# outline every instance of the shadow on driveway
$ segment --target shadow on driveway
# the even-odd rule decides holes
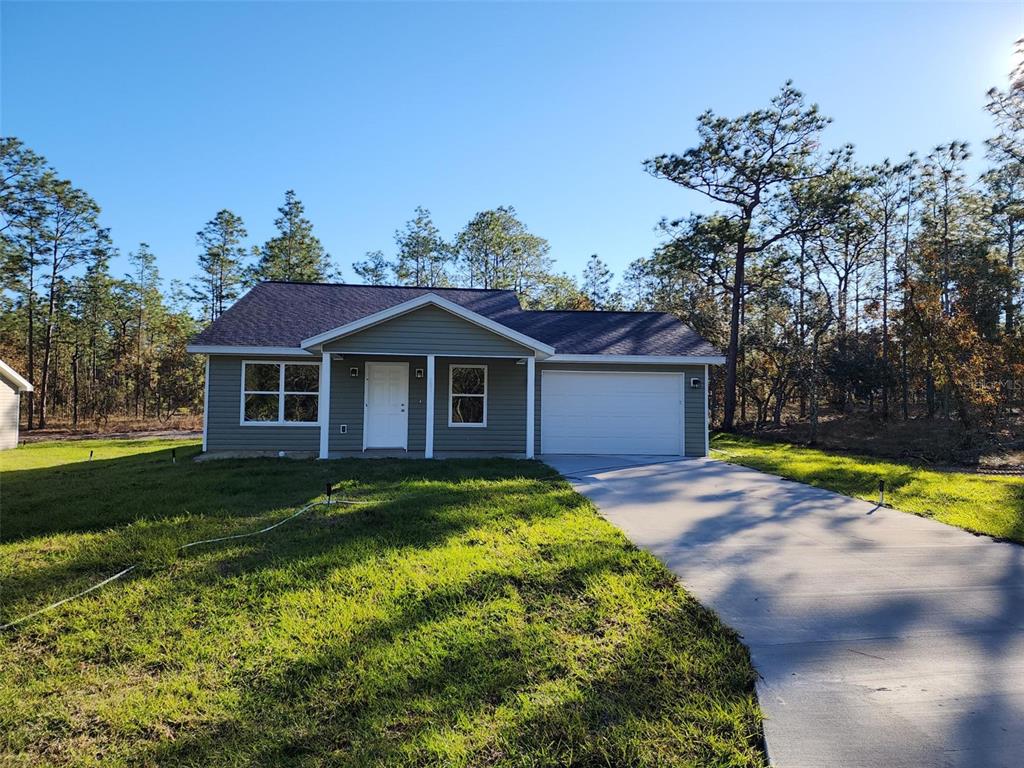
[[[710,459],[668,460],[609,457],[545,457],[546,462],[562,472],[638,545],[654,553],[680,576],[686,588],[743,636],[762,679],[758,685],[770,758],[775,766],[914,766],[1020,766],[1024,742],[1024,548],[968,533],[936,522]]]

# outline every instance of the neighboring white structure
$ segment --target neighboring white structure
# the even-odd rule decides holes
[[[18,445],[20,393],[33,391],[33,385],[2,360],[0,360],[0,450],[14,448]]]

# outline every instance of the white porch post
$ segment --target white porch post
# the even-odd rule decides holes
[[[428,459],[433,458],[435,396],[435,355],[426,355],[426,397],[425,420],[425,449],[424,456]]]
[[[705,364],[704,369],[704,437],[705,457],[710,457],[709,414],[708,392],[709,388],[709,365]]]
[[[319,459],[328,459],[329,450],[331,374],[331,357],[329,352],[323,352],[320,373],[319,413],[320,433]]]
[[[530,459],[534,458],[535,452],[534,448],[535,440],[535,358],[532,354],[527,360],[526,427],[526,457]]]
[[[204,381],[203,412],[202,452],[206,453],[208,449],[208,424],[210,380],[210,355],[206,355]]]

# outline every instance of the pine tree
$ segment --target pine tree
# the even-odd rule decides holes
[[[293,190],[287,190],[284,205],[278,209],[280,216],[274,221],[279,233],[254,252],[258,260],[248,276],[251,283],[269,280],[311,282],[325,282],[335,277],[328,256],[319,240],[313,233],[312,224],[304,215],[304,207]]]
[[[247,234],[242,219],[227,209],[222,209],[196,234],[196,241],[202,250],[198,257],[200,272],[191,284],[192,297],[202,305],[204,317],[211,322],[217,319],[238,296],[243,282],[243,262],[245,251],[242,243]]]
[[[736,224],[736,231],[729,341],[727,351],[723,429],[733,431],[737,396],[737,373],[742,325],[742,297],[746,284],[746,265],[748,256],[763,251],[803,230],[814,229],[814,223],[806,220],[795,221],[785,216],[785,209],[794,195],[809,181],[829,176],[840,163],[852,154],[852,146],[822,158],[819,153],[820,137],[831,120],[821,115],[816,105],[807,105],[802,93],[787,82],[768,107],[731,119],[718,116],[709,110],[698,118],[698,145],[680,154],[661,155],[644,162],[648,172],[705,195],[712,200],[730,208]]]
[[[608,269],[606,264],[595,254],[591,254],[583,274],[581,290],[588,297],[594,309],[599,310],[608,309],[611,295],[611,282],[614,274]]]
[[[394,266],[386,258],[382,250],[366,252],[364,260],[353,264],[353,269],[356,274],[366,285],[384,285],[389,283],[394,270]]]
[[[544,281],[551,271],[551,260],[548,255],[549,245],[545,239],[532,234],[518,218],[514,207],[508,206],[477,213],[456,238],[456,252],[462,272],[460,283],[473,287],[516,290],[521,296],[529,296]]]
[[[398,250],[394,270],[400,284],[429,287],[444,286],[450,284],[448,265],[451,259],[451,249],[441,236],[431,218],[430,211],[418,205],[415,211],[415,217],[406,223],[405,229],[395,231],[395,239]]]
[[[135,330],[134,411],[136,418],[140,415],[145,416],[146,394],[150,387],[152,378],[151,367],[153,326],[158,322],[160,311],[163,307],[160,289],[160,279],[155,256],[147,243],[140,243],[139,247],[128,256],[132,271],[127,280],[136,316]]]
[[[88,263],[108,242],[107,232],[98,227],[99,207],[87,193],[74,187],[69,181],[59,179],[47,172],[41,184],[41,202],[44,214],[41,237],[47,257],[45,282],[47,307],[43,343],[43,356],[39,392],[38,415],[40,428],[46,428],[48,398],[51,393],[51,365],[57,337],[57,324],[62,307],[67,298],[65,273],[80,265]]]

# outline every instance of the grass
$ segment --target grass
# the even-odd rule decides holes
[[[540,463],[491,460],[437,462],[241,460],[195,463],[196,444],[164,441],[87,441],[30,445],[1,455],[0,623],[82,588],[130,563],[142,562],[139,572],[0,635],[0,765],[372,766],[765,766],[751,663],[736,636],[690,597],[659,562],[630,545],[588,502]],[[184,541],[257,529],[320,495],[329,481],[340,496],[372,502],[366,506],[318,508],[261,537],[174,551]]]
[[[878,501],[878,481],[884,478],[886,485],[886,505],[899,510],[927,517],[977,533],[1024,543],[1024,478],[938,471],[892,460],[837,454],[789,444],[761,441],[747,437],[719,434],[712,441],[713,456],[732,462],[869,501]]]

